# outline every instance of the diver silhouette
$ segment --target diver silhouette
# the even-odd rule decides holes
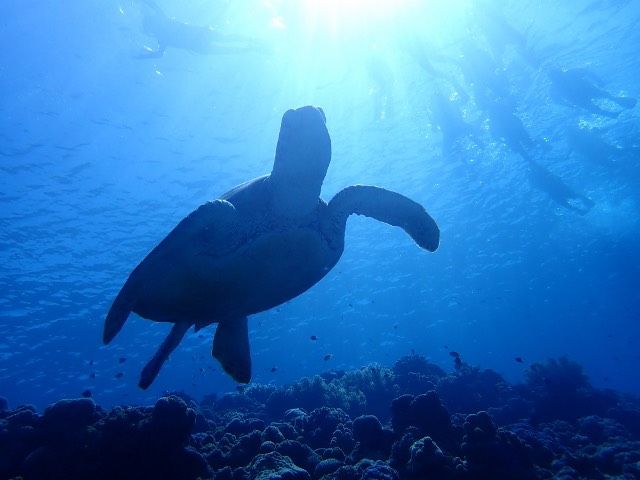
[[[416,62],[426,73],[435,78],[447,78],[444,72],[434,66],[432,59],[439,58],[429,50],[425,42],[415,38],[405,39],[403,36],[399,42],[398,46]]]
[[[511,95],[510,90],[511,87],[508,79],[503,71],[489,54],[467,39],[462,45],[461,50],[462,56],[453,61],[461,70],[466,82],[472,86],[477,96],[486,96],[488,91],[494,96],[500,98],[507,98]]]
[[[524,157],[529,167],[528,175],[530,183],[533,187],[547,194],[549,198],[559,205],[580,215],[585,215],[592,209],[595,204],[592,200],[576,192],[572,189],[559,177],[528,157]]]
[[[142,59],[161,58],[168,47],[180,49],[200,54],[212,54],[260,51],[259,44],[253,39],[237,35],[222,34],[209,26],[202,26],[192,25],[167,16],[153,0],[141,0],[146,7],[143,16],[143,27],[144,33],[156,39],[157,43],[157,49],[145,47],[146,52],[136,56],[136,58]]]
[[[623,156],[626,152],[624,148],[612,145],[604,141],[596,132],[591,129],[574,126],[570,126],[565,129],[567,144],[569,148],[580,157],[593,164],[610,167],[615,165],[617,159]]]
[[[469,96],[459,83],[456,74],[435,66],[433,61],[444,62],[450,62],[450,59],[440,54],[435,53],[429,46],[427,42],[416,38],[409,38],[401,37],[397,44],[398,48],[403,51],[430,77],[448,82],[453,87],[464,102],[468,101]]]
[[[480,29],[481,33],[485,38],[495,59],[502,59],[507,46],[512,46],[529,65],[533,67],[538,67],[540,62],[527,45],[527,40],[525,35],[510,24],[506,18],[504,12],[496,7],[492,2],[479,2],[474,4],[473,13],[473,24]]]
[[[502,141],[514,152],[520,154],[523,158],[528,159],[529,155],[528,151],[537,144],[531,137],[520,119],[515,115],[513,106],[504,100],[492,99],[488,97],[478,96],[475,103],[487,113],[489,120],[490,130],[494,138]]]
[[[616,118],[620,113],[604,109],[594,103],[593,99],[606,99],[614,102],[624,109],[629,109],[634,107],[636,103],[636,99],[629,97],[623,97],[615,96],[607,92],[594,83],[602,83],[594,74],[583,68],[579,68],[564,70],[557,68],[551,68],[548,72],[548,76],[552,83],[552,96],[557,103],[567,103],[573,106],[579,107],[591,112],[612,118]]]
[[[371,82],[370,91],[373,101],[373,120],[376,121],[384,120],[389,117],[393,116],[393,88],[395,81],[395,77],[393,71],[381,52],[376,48],[372,48],[369,54],[364,61],[366,72]]]
[[[576,17],[580,17],[586,15],[591,15],[595,14],[600,16],[604,13],[616,14],[634,0],[595,0],[586,6],[576,14]]]
[[[455,106],[451,100],[439,92],[433,95],[430,107],[431,117],[434,124],[438,127],[442,134],[442,153],[443,157],[447,157],[452,153],[457,141],[461,138],[474,133],[473,127],[465,121],[460,110]]]

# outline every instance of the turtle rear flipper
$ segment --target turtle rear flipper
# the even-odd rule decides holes
[[[182,321],[174,324],[170,332],[158,349],[156,353],[144,368],[140,376],[139,385],[141,389],[147,389],[155,379],[159,372],[162,366],[169,356],[178,345],[191,325],[191,323]]]
[[[223,321],[218,324],[214,337],[212,353],[214,357],[220,362],[225,372],[229,374],[234,380],[240,383],[249,383],[251,378],[251,361],[248,334],[248,326],[246,317]]]

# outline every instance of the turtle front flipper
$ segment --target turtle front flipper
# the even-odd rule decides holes
[[[136,297],[133,292],[131,275],[118,294],[111,307],[106,317],[103,332],[103,344],[109,344],[121,329],[135,305]]]
[[[434,251],[439,247],[439,228],[434,220],[421,205],[400,194],[380,187],[363,185],[356,185],[348,187],[337,193],[333,199],[329,201],[325,227],[329,229],[338,229],[343,234],[347,218],[352,214],[364,215],[394,226],[402,227],[421,248]]]
[[[214,336],[212,354],[221,364],[225,372],[229,374],[234,380],[240,383],[249,383],[251,378],[251,361],[248,334],[247,316],[223,321],[219,323]]]
[[[190,327],[192,323],[184,322],[176,322],[168,335],[160,346],[156,353],[144,368],[140,376],[139,385],[141,389],[147,389],[155,379],[164,363],[170,355],[180,343],[186,332]]]

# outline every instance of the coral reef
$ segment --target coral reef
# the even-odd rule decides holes
[[[604,415],[608,409],[615,405],[616,400],[610,393],[594,390],[590,384],[580,365],[563,357],[558,359],[551,359],[544,363],[535,363],[526,371],[526,380],[527,386],[534,400],[534,410],[532,417],[534,421],[544,422],[555,419],[572,420],[590,414]]]
[[[455,372],[448,374],[415,354],[401,359],[390,369],[375,366],[302,380],[285,388],[255,384],[222,397],[208,396],[200,402],[178,392],[159,398],[154,406],[116,407],[106,412],[89,398],[59,400],[40,413],[28,404],[11,409],[7,400],[0,397],[0,478],[45,479],[184,479],[247,480],[251,479],[390,480],[435,478],[445,480],[493,479],[498,480],[640,478],[640,402],[634,398],[592,388],[579,365],[564,358],[530,366],[524,385],[508,385],[498,374],[459,363]]]

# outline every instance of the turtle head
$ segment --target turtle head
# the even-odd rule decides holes
[[[316,208],[321,189],[331,158],[331,142],[326,125],[326,118],[322,109],[310,106],[306,106],[295,110],[289,110],[283,115],[271,178],[274,188],[274,207],[283,213],[292,216],[304,215]]]

